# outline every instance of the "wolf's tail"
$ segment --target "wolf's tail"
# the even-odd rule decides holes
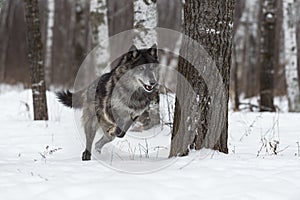
[[[78,109],[83,107],[83,100],[82,93],[84,92],[80,91],[76,92],[77,93],[72,93],[68,90],[66,91],[64,91],[56,92],[56,95],[59,101],[66,106],[72,108]]]

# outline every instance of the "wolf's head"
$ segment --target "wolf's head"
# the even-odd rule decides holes
[[[133,87],[135,89],[139,88],[143,88],[147,93],[151,93],[154,89],[158,82],[158,61],[157,48],[155,43],[151,48],[147,49],[137,49],[134,45],[128,50],[130,51],[123,56],[120,62],[121,68],[124,74],[125,70],[128,77],[127,77],[130,81],[130,87]]]

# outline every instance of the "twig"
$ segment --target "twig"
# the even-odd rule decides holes
[[[261,114],[257,116],[256,117],[252,122],[248,128],[245,132],[240,139],[240,141],[242,141],[244,137],[250,135],[251,132],[253,127],[254,127],[254,124],[259,120],[257,119],[261,118],[262,114]]]
[[[300,157],[300,146],[299,141],[295,142],[297,143],[298,157]]]

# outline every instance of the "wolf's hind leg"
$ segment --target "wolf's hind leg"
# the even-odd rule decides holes
[[[115,139],[115,136],[113,135],[106,134],[104,133],[102,137],[99,141],[97,141],[95,145],[95,149],[100,153],[102,148],[103,148],[104,145],[110,142]]]
[[[84,161],[91,160],[91,150],[93,142],[97,129],[97,127],[95,123],[93,122],[96,120],[90,119],[85,123],[84,128],[86,139],[86,148],[82,155],[82,160]]]

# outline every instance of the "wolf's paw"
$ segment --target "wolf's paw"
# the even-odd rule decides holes
[[[82,155],[82,161],[86,161],[91,160],[91,153],[87,150],[85,150]]]
[[[125,135],[127,133],[118,127],[116,129],[115,135],[119,138],[123,138]]]

